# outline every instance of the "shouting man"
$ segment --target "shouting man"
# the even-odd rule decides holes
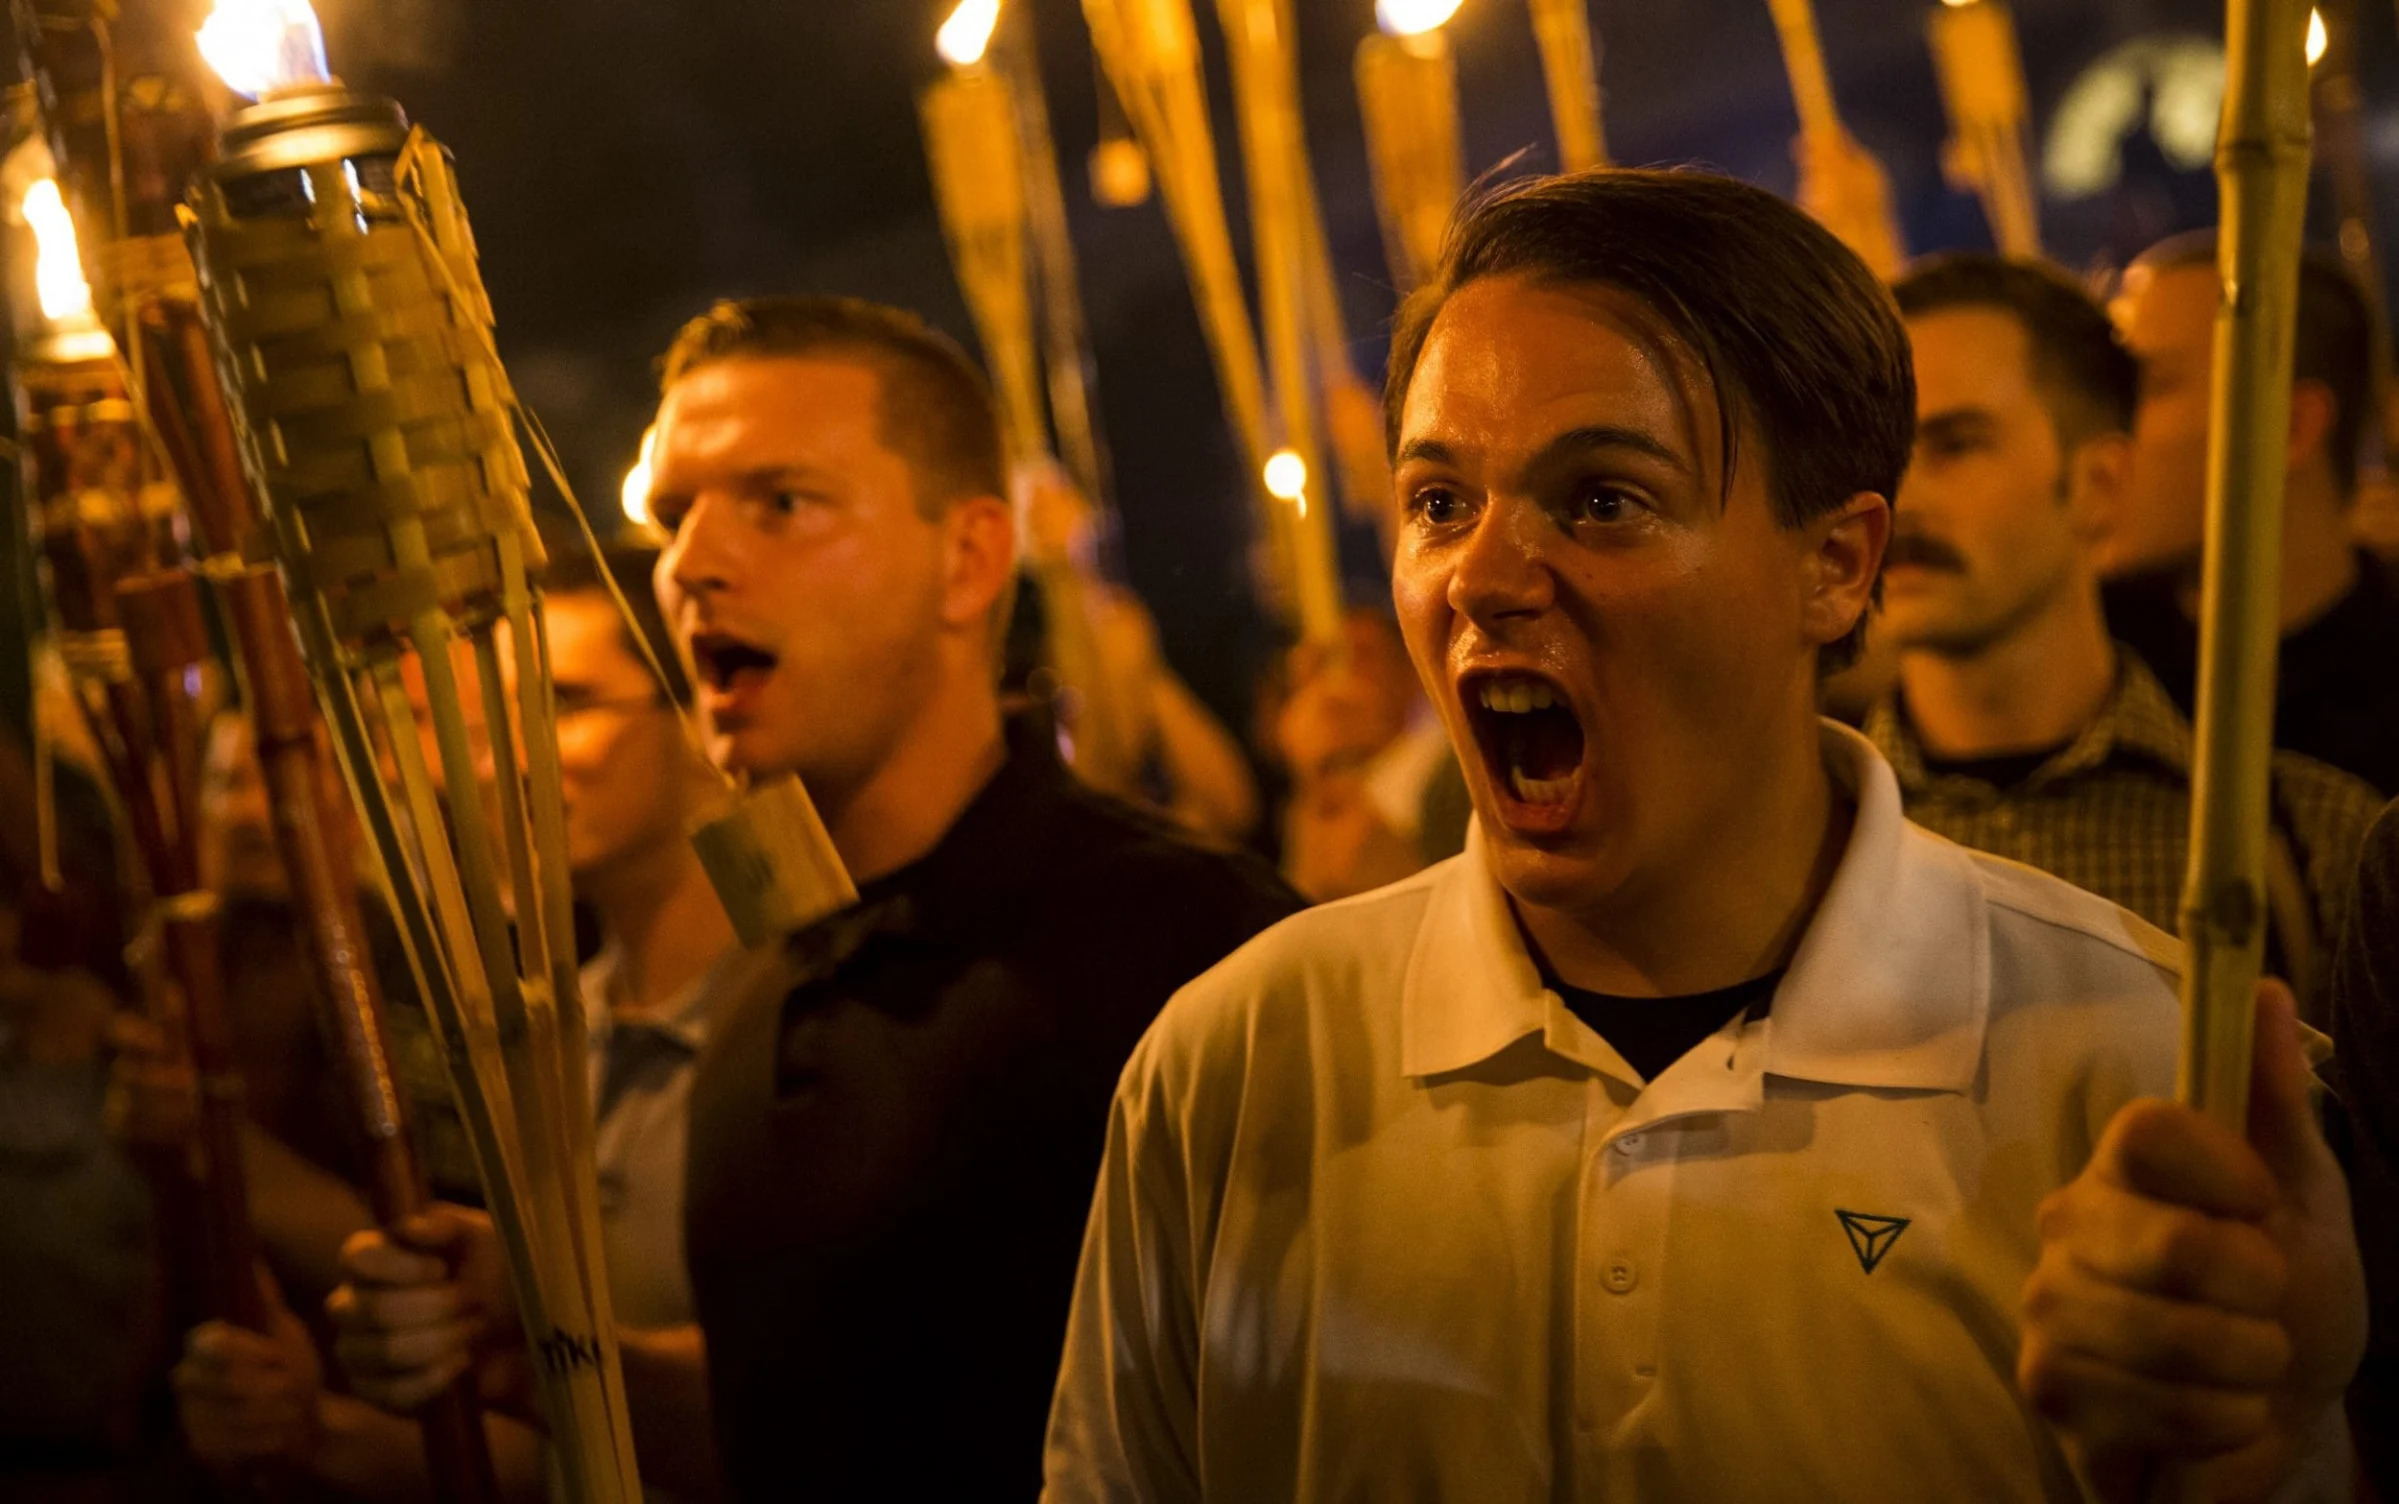
[[[1177,996],[1135,1053],[1119,1089],[1050,1427],[1049,1500],[2080,1498],[2077,1471],[2116,1497],[2138,1497],[2155,1463],[2207,1469],[2206,1487],[2264,1492],[2307,1466],[2346,1466],[2338,1397],[2359,1349],[2359,1273],[2338,1173],[2314,1128],[2288,994],[2262,1005],[2254,1144],[2158,1101],[2173,1079],[2176,945],[2137,918],[2042,874],[1975,855],[1906,824],[1891,771],[1866,740],[1816,717],[1817,675],[1852,651],[1874,590],[1914,415],[1908,348],[1895,309],[1863,264],[1793,206],[1735,181],[1683,173],[1607,172],[1513,183],[1470,206],[1398,324],[1388,390],[1401,530],[1394,591],[1411,654],[1464,762],[1479,823],[1464,855],[1411,880],[1281,924]]]
[[[620,1334],[637,1451],[652,1483],[696,1489],[710,1484],[710,1410],[725,1485],[740,1498],[1001,1498],[1029,1494],[1112,1084],[1133,1044],[1171,991],[1296,904],[1261,866],[1189,845],[1166,826],[1083,789],[1057,761],[1053,742],[1002,723],[997,680],[1016,554],[996,417],[987,387],[957,347],[909,314],[849,299],[783,298],[724,304],[688,325],[667,355],[653,471],[652,512],[673,537],[656,579],[672,629],[695,666],[711,758],[737,776],[800,775],[861,892],[855,908],[752,954],[723,981],[724,1008],[692,1089],[685,1246],[699,1325]],[[479,1316],[487,1357],[522,1339],[493,1259],[464,1261],[487,1277],[453,1286],[441,1260],[374,1238],[354,1250],[344,1354],[363,1392],[403,1408],[471,1358],[461,1311]]]

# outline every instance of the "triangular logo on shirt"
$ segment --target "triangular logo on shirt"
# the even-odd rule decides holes
[[[1836,1209],[1836,1214],[1864,1271],[1871,1275],[1910,1222],[1908,1218],[1871,1215]]]

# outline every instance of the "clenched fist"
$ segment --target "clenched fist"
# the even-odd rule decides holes
[[[2342,1176],[2317,1127],[2292,995],[2280,983],[2260,986],[2250,1113],[2245,1136],[2236,1136],[2190,1108],[2153,1100],[2131,1103],[2114,1118],[2086,1169],[2040,1207],[2041,1257],[2025,1288],[2019,1383],[2034,1405],[2057,1426],[2092,1484],[2108,1499],[2141,1500],[2165,1478],[2178,1498],[2266,1498],[2312,1468],[2345,1482],[2347,1465],[2340,1397],[2362,1355],[2365,1330],[2363,1277]]]

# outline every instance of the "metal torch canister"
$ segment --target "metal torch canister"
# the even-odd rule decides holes
[[[187,220],[205,318],[323,706],[378,855],[380,874],[439,1032],[509,1260],[568,1498],[626,1500],[638,1491],[599,1238],[556,744],[544,626],[531,579],[542,566],[508,380],[496,352],[469,224],[444,150],[389,101],[328,83],[274,91],[225,123],[219,161],[195,180]],[[402,664],[422,673],[423,705],[411,706]]]

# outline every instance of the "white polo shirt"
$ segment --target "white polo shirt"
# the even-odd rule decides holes
[[[2034,870],[1968,851],[1905,822],[1891,769],[1862,737],[1827,723],[1827,764],[1858,805],[1849,846],[1765,1018],[1733,1021],[1647,1085],[1543,983],[1480,847],[1391,888],[1304,913],[1267,932],[1173,998],[1122,1075],[1048,1436],[1046,1500],[1174,1501],[2012,1500],[2081,1498],[2056,1442],[2015,1390],[2019,1288],[2036,1261],[2035,1203],[2079,1171],[2113,1114],[2132,1097],[2172,1091],[2180,944],[2121,909]]]

